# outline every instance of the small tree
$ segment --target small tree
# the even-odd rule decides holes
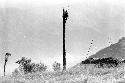
[[[22,57],[22,59],[17,61],[16,63],[20,64],[20,69],[23,69],[24,74],[30,73],[32,69],[31,63],[31,59],[28,59],[24,57]]]
[[[56,60],[53,64],[53,70],[56,71],[60,71],[61,69],[61,64],[56,62]]]

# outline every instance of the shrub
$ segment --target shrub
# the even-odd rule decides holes
[[[32,66],[30,65],[31,63],[31,59],[28,59],[24,57],[22,57],[22,59],[17,61],[16,63],[20,64],[20,68],[24,68],[23,69],[24,74],[30,73],[32,69]]]
[[[46,65],[42,63],[38,63],[36,64],[31,62],[31,59],[28,59],[24,57],[22,57],[22,59],[17,61],[16,63],[20,64],[19,65],[19,70],[24,74],[30,73],[37,72],[45,71],[47,68],[47,66]]]
[[[32,72],[41,72],[46,71],[47,67],[45,64],[41,63],[36,63],[38,64],[33,63],[31,64],[33,69],[32,68]]]
[[[61,64],[56,62],[54,62],[53,65],[53,70],[56,71],[60,71],[61,69]]]

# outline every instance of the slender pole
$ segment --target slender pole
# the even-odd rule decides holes
[[[6,66],[7,58],[5,58],[4,69],[4,75],[5,77],[5,72]]]
[[[66,12],[63,8],[63,70],[66,70],[66,55],[65,42],[65,26],[68,15],[67,9]]]
[[[6,64],[8,60],[8,57],[12,55],[10,53],[6,53],[5,55],[5,59],[4,68],[4,77],[5,75],[6,70],[5,72],[6,69]]]
[[[63,8],[63,70],[66,70],[66,56],[65,43],[65,23],[64,12],[65,12]]]

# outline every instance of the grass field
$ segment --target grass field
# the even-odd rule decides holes
[[[125,64],[123,64],[117,68],[97,68],[93,65],[81,65],[83,66],[79,65],[75,66],[62,73],[63,72],[49,72],[37,73],[25,75],[21,75],[11,76],[1,77],[0,79],[0,83],[125,83]]]

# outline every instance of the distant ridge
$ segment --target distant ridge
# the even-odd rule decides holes
[[[103,49],[102,49],[93,55],[89,56],[89,58],[104,58],[111,57],[119,59],[125,59],[125,37],[122,37],[117,43],[113,44],[112,44],[109,46]]]

